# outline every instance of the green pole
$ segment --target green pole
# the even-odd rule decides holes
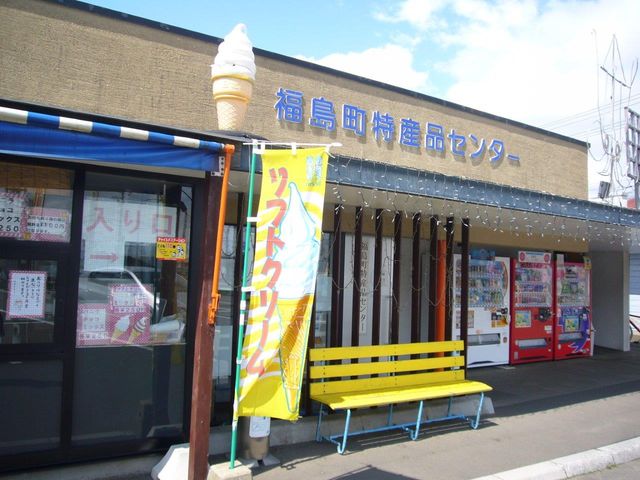
[[[243,340],[247,314],[248,310],[247,306],[246,293],[249,258],[250,230],[249,219],[252,215],[252,208],[254,188],[255,162],[256,159],[255,144],[252,148],[249,177],[249,187],[247,205],[247,221],[245,227],[245,236],[244,253],[240,310],[238,340],[236,362],[234,397],[230,461],[230,469],[234,469],[236,457],[238,418],[238,399],[239,390]]]

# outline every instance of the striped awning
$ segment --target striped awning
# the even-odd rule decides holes
[[[4,107],[0,107],[0,153],[14,155],[57,159],[95,161],[202,170],[216,172],[220,170],[219,156],[223,153],[224,145],[220,143],[109,124]]]

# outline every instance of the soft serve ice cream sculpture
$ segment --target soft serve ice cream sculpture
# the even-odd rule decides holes
[[[244,121],[251,95],[256,72],[255,61],[251,43],[246,33],[246,25],[238,24],[225,38],[218,48],[218,52],[212,65],[211,76],[213,83],[213,95],[216,105],[218,121],[218,128],[222,130],[238,130]]]

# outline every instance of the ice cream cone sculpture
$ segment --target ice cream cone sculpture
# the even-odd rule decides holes
[[[119,341],[120,337],[129,329],[131,321],[130,317],[131,316],[127,315],[120,318],[117,322],[111,337],[111,343]]]
[[[138,337],[144,333],[146,328],[147,322],[147,317],[141,317],[135,323],[129,338],[129,343],[134,343],[138,338]]]
[[[246,34],[246,25],[238,24],[225,38],[218,48],[218,52],[214,60],[211,72],[213,97],[216,104],[218,123],[218,128],[222,130],[236,130],[240,129],[244,121],[249,103],[251,99],[256,70],[254,56],[251,43]]]

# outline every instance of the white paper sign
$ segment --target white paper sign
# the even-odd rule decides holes
[[[264,417],[250,416],[250,423],[249,434],[250,438],[260,438],[269,436],[270,432],[270,417]]]
[[[518,251],[518,258],[519,262],[524,263],[532,263],[551,264],[551,254],[548,252],[524,251]]]
[[[24,196],[20,193],[0,192],[0,237],[5,237],[20,238],[23,232],[25,220],[24,213]]]
[[[155,244],[158,237],[167,237],[176,236],[177,226],[177,212],[175,208],[146,204],[140,204],[123,201],[107,199],[86,199],[84,203],[83,218],[84,262],[84,270],[99,270],[107,268],[124,268],[125,242]]]
[[[46,282],[47,276],[47,272],[43,271],[10,271],[8,281],[7,318],[24,318],[39,319],[44,318],[45,314]]]

